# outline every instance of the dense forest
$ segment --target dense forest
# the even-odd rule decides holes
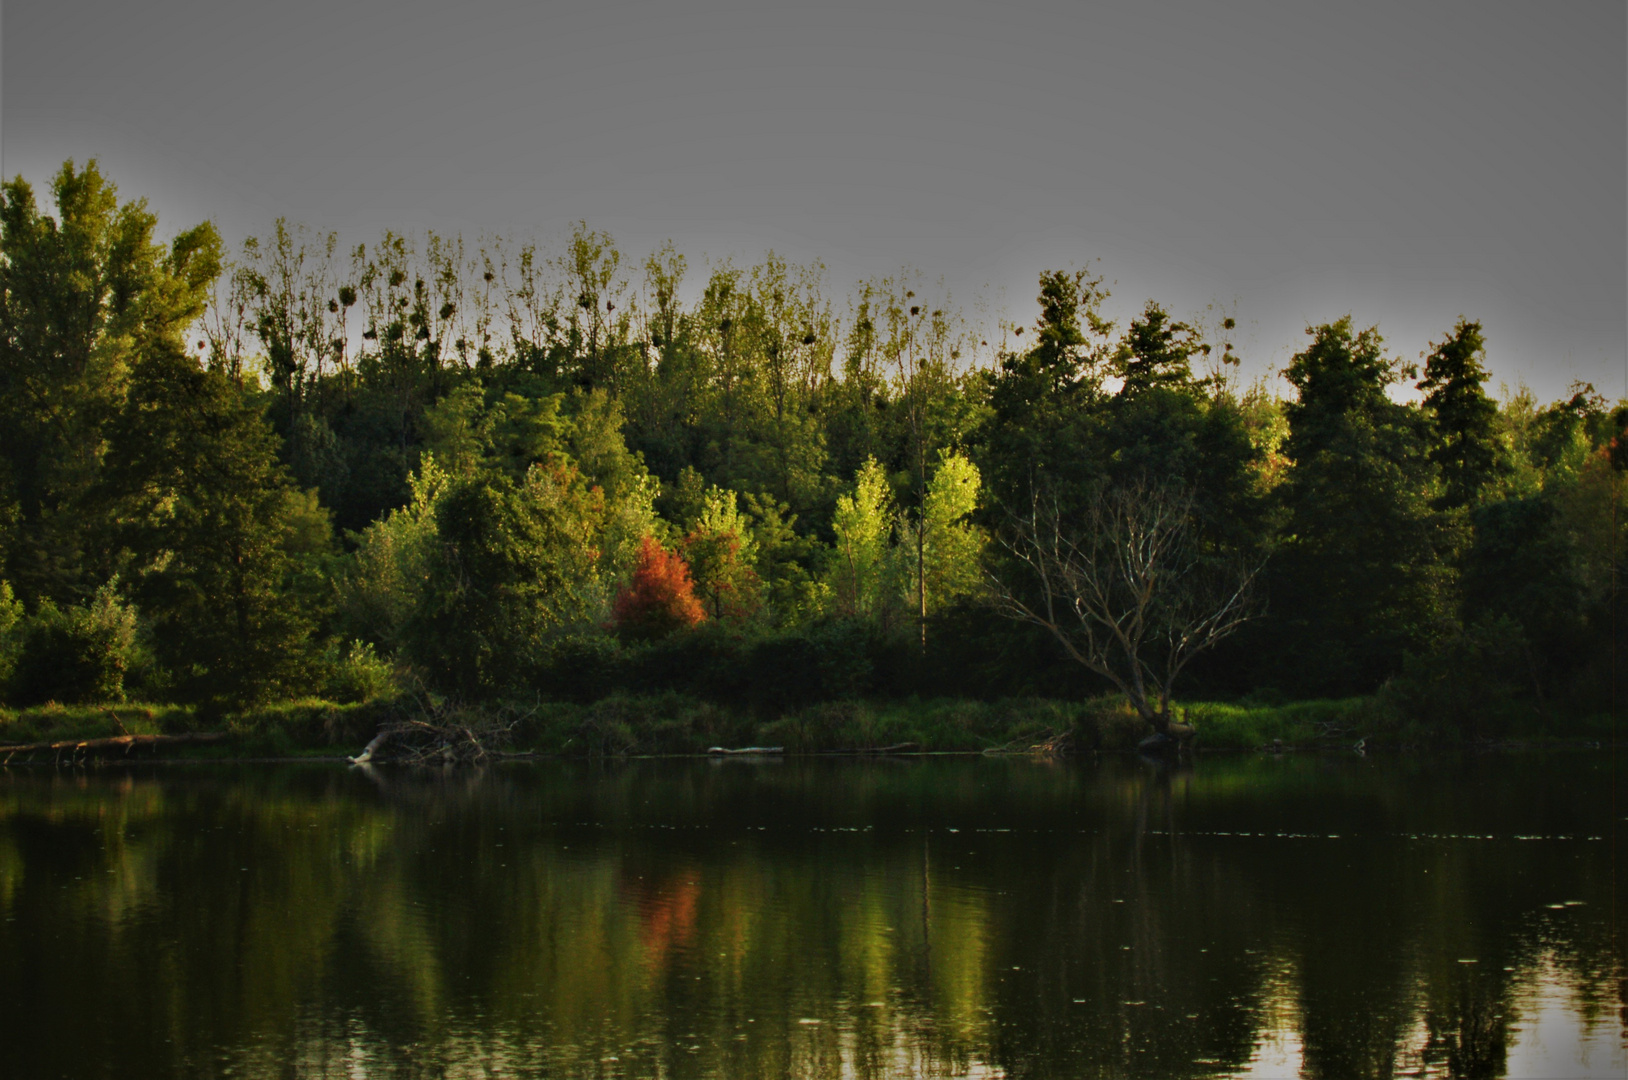
[[[311,695],[352,702],[422,688],[461,699],[592,699],[614,691],[666,689],[753,709],[842,697],[1144,694],[1159,719],[1167,697],[1276,700],[1384,692],[1433,722],[1472,730],[1566,723],[1612,709],[1624,609],[1616,596],[1627,548],[1628,407],[1580,384],[1561,402],[1489,394],[1481,325],[1446,312],[1439,341],[1407,344],[1416,362],[1347,317],[1312,327],[1283,372],[1294,396],[1240,383],[1230,319],[1184,320],[1154,300],[1128,321],[1109,319],[1104,281],[1085,271],[1041,272],[1033,325],[979,328],[926,279],[905,272],[830,296],[824,268],[779,259],[695,267],[669,246],[636,263],[585,224],[556,252],[501,238],[387,235],[360,245],[282,222],[230,253],[209,223],[162,242],[144,202],[122,200],[94,163],[61,168],[44,206],[21,177],[4,183],[0,228],[0,701],[182,701],[217,709]],[[1104,585],[1092,573],[1146,541],[1147,565]],[[1079,614],[1095,587],[1104,618]]]

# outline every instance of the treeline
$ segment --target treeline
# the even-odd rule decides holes
[[[13,704],[140,698],[231,705],[311,694],[360,700],[417,685],[462,696],[590,697],[614,691],[672,689],[761,707],[825,697],[908,694],[1080,696],[1106,687],[1042,630],[1001,617],[991,593],[1036,591],[1002,540],[1041,498],[1060,520],[1080,520],[1111,491],[1180,491],[1205,558],[1265,565],[1255,584],[1260,615],[1187,670],[1185,695],[1272,698],[1387,692],[1429,716],[1482,729],[1608,711],[1615,693],[1628,411],[1581,385],[1563,402],[1488,398],[1481,327],[1462,318],[1408,365],[1348,318],[1315,327],[1285,371],[1294,399],[1237,385],[1230,319],[1204,328],[1151,301],[1124,326],[1106,317],[1103,282],[1085,273],[1042,273],[1036,323],[980,332],[938,291],[907,275],[863,283],[836,301],[819,266],[717,264],[697,273],[669,246],[636,264],[585,225],[556,253],[527,244],[393,235],[356,247],[282,223],[230,256],[207,223],[162,244],[143,202],[122,202],[93,163],[57,175],[45,211],[21,178],[4,183],[0,237],[0,698]]]

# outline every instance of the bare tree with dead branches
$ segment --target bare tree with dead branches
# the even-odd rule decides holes
[[[1035,491],[1027,512],[1008,511],[1006,524],[997,536],[1020,570],[1008,580],[990,574],[997,606],[1010,617],[1046,628],[1073,659],[1111,681],[1158,735],[1173,735],[1170,702],[1173,684],[1192,659],[1233,633],[1261,610],[1254,588],[1264,560],[1218,553],[1201,542],[1193,492],[1149,482],[1102,489],[1078,514],[1063,515],[1055,500]]]
[[[515,730],[533,717],[537,709],[524,710],[512,704],[482,705],[442,699],[418,685],[412,713],[386,721],[360,754],[349,759],[352,764],[363,765],[386,759],[396,763],[423,765],[477,764],[510,756]]]

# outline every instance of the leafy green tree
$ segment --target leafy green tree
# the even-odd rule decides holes
[[[756,565],[770,619],[777,626],[791,626],[807,623],[822,613],[828,605],[831,587],[817,576],[828,551],[827,546],[796,531],[797,515],[791,513],[788,505],[766,496],[747,494],[743,501],[752,519],[751,533]]]
[[[828,498],[826,479],[822,472],[827,455],[823,427],[813,408],[830,375],[832,352],[832,316],[822,293],[824,267],[818,263],[796,268],[772,252],[749,273],[754,351],[761,368],[761,400],[754,428],[763,450],[759,489],[801,513],[821,504]]]
[[[928,485],[920,515],[898,518],[897,535],[905,556],[907,590],[912,597],[925,598],[929,616],[977,591],[982,581],[981,559],[986,540],[983,531],[968,519],[977,506],[981,480],[977,468],[961,454],[944,454]],[[911,558],[919,552],[920,560]]]
[[[1539,494],[1530,497],[1496,501],[1474,511],[1472,541],[1465,556],[1462,580],[1463,613],[1466,624],[1510,619],[1520,628],[1523,644],[1539,651],[1520,657],[1536,683],[1544,679],[1552,668],[1566,666],[1586,652],[1588,602],[1580,556],[1562,521],[1554,494]]]
[[[239,294],[245,302],[244,319],[249,331],[261,342],[264,371],[277,401],[283,424],[288,426],[305,413],[307,395],[324,390],[325,377],[336,369],[343,349],[338,323],[341,313],[333,264],[338,234],[313,234],[301,225],[292,227],[279,217],[269,237],[250,237],[243,244],[242,260],[234,269]],[[302,447],[292,447],[297,462],[303,462]]]
[[[1093,450],[1110,482],[1121,487],[1154,482],[1181,485],[1195,502],[1195,524],[1210,541],[1238,548],[1262,548],[1271,526],[1256,478],[1260,454],[1250,437],[1246,414],[1219,379],[1194,379],[1191,358],[1210,349],[1194,328],[1172,319],[1158,303],[1149,301],[1142,316],[1132,321],[1121,342],[1115,364],[1124,384],[1102,407]]]
[[[22,604],[16,598],[9,583],[0,579],[0,692],[9,685],[22,644],[22,630],[26,613]]]
[[[644,366],[630,340],[633,313],[628,302],[628,281],[622,268],[622,256],[609,234],[588,229],[585,222],[577,222],[564,253],[556,263],[566,296],[571,302],[565,317],[570,358],[563,373],[572,384],[582,389],[599,389],[616,396],[629,389],[636,368]]]
[[[564,447],[586,483],[603,494],[604,514],[600,541],[601,571],[606,581],[626,581],[639,560],[643,537],[662,534],[665,528],[655,511],[661,483],[647,470],[640,455],[630,450],[624,438],[625,418],[621,401],[598,389],[586,392],[576,391],[569,397],[570,417],[564,433]]]
[[[1460,320],[1449,337],[1431,348],[1419,389],[1426,392],[1423,404],[1431,416],[1435,438],[1429,457],[1441,471],[1444,489],[1436,504],[1441,510],[1474,506],[1488,486],[1510,470],[1501,453],[1496,431],[1497,408],[1482,389],[1488,375],[1484,366],[1485,346],[1480,323]]]
[[[471,350],[463,327],[464,293],[460,275],[460,245],[430,233],[423,248],[389,231],[377,243],[353,248],[348,269],[301,246],[289,257],[265,258],[278,250],[276,235],[259,243],[262,261],[257,270],[277,287],[258,300],[252,281],[242,289],[249,315],[271,313],[278,334],[295,342],[302,389],[296,399],[274,389],[271,417],[285,440],[285,457],[302,483],[316,484],[342,530],[358,531],[408,500],[408,478],[417,466],[425,438],[426,412],[466,380],[459,360]],[[349,348],[353,307],[360,313],[360,346],[353,355]],[[476,330],[491,338],[490,314],[476,313]],[[491,356],[490,342],[482,339],[475,351]],[[491,296],[483,294],[475,308],[490,307]],[[231,326],[229,312],[210,319]]]
[[[894,459],[909,479],[910,507],[917,525],[912,535],[914,565],[909,574],[915,588],[914,603],[921,649],[927,649],[928,607],[924,519],[926,508],[929,462],[947,447],[939,406],[955,394],[951,366],[960,356],[960,324],[947,306],[933,307],[908,287],[909,277],[877,281],[867,286],[869,298],[876,303],[879,356],[884,366],[892,370],[894,410],[898,415],[899,452]]]
[[[756,549],[748,519],[740,512],[735,491],[714,487],[707,490],[700,515],[690,527],[682,542],[682,550],[691,570],[696,588],[713,618],[743,618],[755,614],[761,602],[760,581],[755,569]]]
[[[686,468],[694,468],[702,433],[696,422],[706,391],[708,361],[697,343],[698,318],[684,308],[679,293],[687,271],[687,261],[668,244],[645,259],[642,310],[644,335],[638,346],[643,352],[643,372],[634,392],[622,398],[627,414],[626,438],[629,447],[640,454],[654,474],[672,481]]]
[[[106,511],[94,502],[107,453],[108,429],[123,408],[134,369],[145,352],[158,348],[181,351],[181,335],[201,311],[220,268],[220,243],[214,228],[206,223],[179,234],[167,249],[153,242],[156,220],[142,200],[122,202],[93,159],[81,169],[66,162],[50,184],[57,216],[40,212],[31,187],[19,177],[0,185],[0,478],[0,526],[5,575],[28,603],[44,597],[64,602],[86,597],[112,570],[104,547],[93,539]]]
[[[1574,472],[1564,458],[1551,464],[1536,491],[1483,500],[1469,512],[1472,535],[1461,556],[1461,627],[1412,668],[1399,688],[1413,707],[1472,731],[1509,732],[1508,725],[1535,717],[1553,726],[1608,712],[1613,706],[1613,640],[1621,640],[1623,611],[1617,586],[1628,551],[1628,524],[1621,508],[1628,499],[1628,482],[1613,464],[1607,446],[1598,446]]]
[[[893,586],[896,577],[889,540],[894,514],[892,495],[884,472],[876,459],[868,459],[856,474],[852,493],[838,497],[832,525],[836,539],[827,576],[839,613],[853,617],[885,618],[896,601]]]
[[[451,483],[435,505],[436,534],[425,593],[407,629],[410,655],[438,685],[471,695],[511,687],[543,664],[551,637],[590,619],[603,608],[596,542],[603,500],[584,486],[574,468],[558,463],[534,466],[520,482],[501,472],[488,471]]]
[[[1042,310],[1037,325],[1037,344],[1018,361],[1002,366],[1013,373],[1029,375],[1054,390],[1076,386],[1089,379],[1097,362],[1106,358],[1100,347],[1094,348],[1112,329],[1112,324],[1100,314],[1100,305],[1108,296],[1099,278],[1094,278],[1084,271],[1051,271],[1040,274],[1038,302]]]
[[[135,366],[126,405],[113,434],[107,487],[119,513],[116,534],[127,554],[131,587],[144,615],[151,621],[156,652],[179,693],[189,698],[235,703],[296,695],[313,685],[317,654],[313,640],[321,611],[314,571],[331,546],[331,523],[313,494],[294,489],[277,457],[277,440],[266,422],[223,373],[207,371],[179,350],[155,346]]]
[[[331,643],[324,663],[328,670],[323,692],[328,699],[344,703],[361,703],[385,697],[397,689],[395,668],[388,658],[380,655],[372,642],[353,639],[341,649],[337,640]]]
[[[1260,379],[1235,400],[1243,429],[1252,452],[1249,472],[1255,491],[1262,495],[1269,495],[1286,479],[1290,462],[1282,450],[1288,434],[1288,424],[1285,403],[1268,388],[1264,379]]]
[[[1584,470],[1588,461],[1600,445],[1611,423],[1605,400],[1589,383],[1573,382],[1569,397],[1534,412],[1526,426],[1522,448],[1541,475],[1541,483],[1546,489],[1574,481]]]
[[[661,398],[650,407],[634,406],[635,414],[667,413],[661,424],[691,428],[684,437],[670,431],[655,450],[665,458],[681,441],[688,444],[687,462],[666,464],[665,476],[674,477],[685,467],[695,467],[712,483],[740,491],[761,492],[801,514],[823,505],[830,493],[823,467],[826,455],[824,425],[815,412],[830,373],[832,344],[831,315],[821,293],[822,266],[793,267],[771,252],[764,262],[745,271],[728,263],[715,268],[696,307],[668,339],[666,327],[654,328],[666,344],[650,389]],[[665,271],[657,276],[657,297],[671,325],[671,298],[664,286],[672,276]],[[682,407],[689,416],[673,415],[674,407]]]
[[[411,481],[411,501],[350,537],[354,550],[336,562],[332,575],[336,596],[336,627],[341,638],[358,639],[396,651],[404,647],[409,626],[425,596],[425,583],[430,577],[437,534],[435,509],[451,480],[433,455],[427,453]]]
[[[11,699],[17,704],[115,702],[124,698],[125,682],[136,649],[137,613],[119,598],[114,580],[99,588],[87,603],[61,608],[47,599],[21,627],[21,647],[12,681]]]
[[[1284,449],[1293,464],[1282,493],[1287,513],[1284,543],[1274,563],[1270,596],[1279,635],[1273,654],[1282,678],[1301,692],[1335,694],[1370,689],[1401,668],[1405,654],[1425,649],[1452,619],[1449,568],[1442,557],[1454,544],[1447,522],[1431,508],[1439,489],[1435,467],[1429,458],[1429,421],[1418,411],[1390,401],[1385,390],[1399,377],[1399,366],[1386,358],[1377,328],[1354,332],[1350,318],[1308,329],[1312,344],[1293,357],[1285,374],[1299,395],[1286,409],[1290,428]]]
[[[564,396],[556,393],[542,396],[488,387],[473,379],[454,388],[424,412],[420,424],[422,451],[434,455],[438,466],[453,476],[466,477],[484,470],[497,469],[519,481],[534,464],[563,458],[573,423],[562,412]]]
[[[840,378],[827,383],[819,399],[829,456],[828,471],[839,477],[853,476],[868,458],[889,459],[893,458],[893,434],[888,406],[890,391],[882,363],[877,320],[884,300],[874,282],[862,284],[849,309]]]
[[[995,506],[1022,507],[1042,488],[1061,499],[1071,492],[1085,492],[1102,481],[1104,464],[1100,450],[1102,380],[1120,349],[1112,339],[1113,324],[1100,313],[1108,294],[1100,279],[1083,272],[1053,272],[1041,274],[1036,344],[1026,352],[1006,354],[986,377],[990,420],[981,433],[978,461]]]
[[[1628,472],[1619,466],[1602,429],[1596,427],[1597,446],[1573,482],[1556,486],[1557,524],[1574,552],[1573,568],[1584,591],[1584,614],[1588,628],[1588,646],[1578,658],[1578,678],[1571,691],[1578,706],[1601,712],[1617,708],[1614,644],[1628,639],[1628,602],[1624,601],[1622,582],[1628,570]],[[1610,422],[1609,412],[1601,420]]]

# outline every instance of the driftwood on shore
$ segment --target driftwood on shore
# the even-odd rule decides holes
[[[817,751],[817,753],[830,756],[851,756],[880,755],[915,752],[920,748],[916,742],[902,742],[886,746],[827,751]],[[707,750],[707,755],[748,755],[767,756],[784,755],[785,751],[784,747],[755,747],[729,748],[714,746]]]
[[[16,754],[31,755],[47,751],[59,759],[66,753],[70,761],[85,757],[111,756],[115,753],[127,755],[137,749],[189,744],[204,744],[224,741],[232,736],[226,732],[196,732],[173,735],[153,734],[133,734],[87,739],[76,739],[8,745],[0,745],[0,764],[7,764]]]
[[[362,765],[381,760],[381,753],[388,749],[388,760],[397,764],[476,764],[510,755],[505,749],[510,740],[514,721],[504,722],[478,716],[448,716],[443,718],[398,720],[384,724],[359,755],[348,759],[353,764]]]
[[[394,733],[393,728],[385,727],[380,729],[359,755],[348,758],[350,764],[361,765],[370,763],[373,759],[376,752],[382,749]]]
[[[510,705],[490,706],[440,698],[420,686],[412,714],[383,722],[361,753],[347,760],[359,766],[383,761],[412,765],[476,764],[524,755],[511,751],[515,729],[534,716],[537,708],[523,709]]]

